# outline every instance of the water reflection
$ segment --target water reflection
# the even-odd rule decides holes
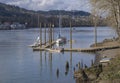
[[[45,65],[46,63],[46,51],[44,52],[45,60]]]
[[[66,67],[65,74],[66,75],[67,75],[69,71],[69,62],[67,60],[66,64],[65,69]]]
[[[94,54],[79,53],[73,52],[65,52],[64,54],[60,53],[52,53],[52,54],[48,52],[32,52],[32,49],[27,46],[34,42],[35,39],[40,33],[39,29],[29,29],[25,30],[17,30],[0,31],[0,71],[1,69],[0,76],[0,81],[5,83],[9,82],[16,83],[75,83],[75,80],[73,79],[72,78],[74,70],[75,70],[79,69],[79,65],[75,65],[80,63],[80,67],[82,67],[82,62],[84,67],[87,65],[89,67],[90,67],[92,62],[93,62],[95,57]],[[73,48],[85,48],[90,46],[93,42],[93,32],[86,32],[84,31],[79,33],[75,33],[72,35],[75,41],[76,40],[78,41],[73,44]],[[108,33],[108,27],[107,29],[104,27],[99,29],[104,31],[100,32],[102,31],[97,31],[99,32],[98,34],[99,38],[98,41],[101,41],[106,38],[112,38],[110,37],[114,34],[112,33]],[[66,31],[69,31],[69,28],[64,28],[65,33],[61,33],[64,35],[68,38],[70,38],[69,35],[70,34]],[[93,30],[93,28],[89,27],[87,28],[76,28],[76,30]],[[48,35],[48,31],[46,34],[42,34],[43,37],[42,37],[44,41],[48,41],[49,37],[45,38],[47,40],[44,40],[44,37]],[[55,29],[55,33],[54,34],[56,40],[56,35],[59,33],[56,31],[59,31],[58,28],[53,28]],[[69,64],[69,68],[67,70],[66,65],[66,64],[67,60]],[[70,46],[68,42],[65,46],[67,48],[71,47]],[[46,28],[47,30],[49,29],[47,28]],[[93,60],[93,61],[90,60],[94,59]]]
[[[74,54],[72,52],[68,53],[70,57],[69,57],[64,61],[66,62],[60,62],[63,66],[64,64],[64,71],[62,68],[59,63],[58,65],[58,62],[60,61],[56,62],[55,61],[55,57],[59,55],[57,54],[48,52],[44,51],[45,52],[40,51],[40,69],[41,75],[45,74],[48,75],[47,73],[51,74],[50,75],[50,76],[54,76],[55,75],[58,80],[65,76],[66,78],[72,73],[72,75],[73,75],[72,71],[73,72],[76,70],[84,68],[87,68],[87,66],[88,65],[84,64],[84,60],[83,59],[79,59],[78,63],[77,64],[73,64],[73,59],[74,61],[73,57],[74,58],[72,54]],[[67,53],[64,54],[60,53],[59,58],[60,60],[60,57],[67,56],[65,54]],[[75,83],[79,83],[80,82],[76,80],[77,82]],[[64,76],[62,75],[63,73],[64,75]],[[53,77],[48,77],[51,78]]]
[[[47,70],[45,71],[51,71],[49,72],[51,76],[52,75],[53,75],[54,72],[56,75],[57,80],[60,76],[60,74],[61,76],[63,72],[66,77],[69,73],[69,72],[73,72],[72,61],[72,52],[70,52],[70,58],[63,63],[62,66],[63,64],[65,69],[63,71],[62,68],[59,68],[59,64],[56,64],[56,67],[54,63],[56,62],[53,63],[54,59],[53,61],[53,54],[55,57],[55,54],[53,53],[48,52],[44,51],[45,52],[40,51],[40,71],[42,76],[43,71]],[[62,53],[60,53],[60,57],[62,56],[66,56]],[[44,65],[46,69],[44,70]],[[55,68],[56,68],[56,70],[52,69]]]
[[[49,52],[49,61],[50,71],[51,76],[52,74],[52,53]]]
[[[63,58],[60,57],[65,57],[66,55],[66,52],[65,54],[61,53],[52,53],[44,51],[40,51],[40,73],[41,71],[40,76],[46,75],[50,75],[50,78],[49,76],[46,78],[51,79],[53,79],[54,76],[57,78],[53,80],[59,80],[64,77],[64,79],[68,79],[68,76],[69,78],[69,79],[72,78],[74,71],[79,69],[86,68],[87,68],[87,66],[84,62],[84,59],[80,58],[76,61],[78,62],[76,63],[74,63],[74,60],[76,60],[73,56],[73,54],[74,54],[75,57],[75,54],[73,53],[71,52],[67,53],[70,54],[66,56],[68,56],[70,56],[66,58],[64,62],[61,61]],[[77,82],[75,83],[81,83],[81,80],[75,79],[73,79]],[[59,55],[59,60],[54,60],[58,58]],[[93,60],[91,60],[91,65],[93,62]],[[63,66],[60,65],[64,65],[64,68]],[[63,67],[63,69],[61,68]],[[69,76],[71,76],[70,78]],[[86,83],[85,81],[84,83]]]
[[[57,67],[56,74],[57,78],[59,78],[59,69]]]
[[[42,73],[43,64],[42,61],[42,51],[40,51],[40,66],[41,70],[40,68],[41,72]]]

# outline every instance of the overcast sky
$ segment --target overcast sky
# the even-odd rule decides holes
[[[18,6],[24,8],[31,10],[46,10],[44,11],[49,10],[79,10],[90,11],[90,5],[88,1],[90,0],[0,0],[0,2],[9,4]]]

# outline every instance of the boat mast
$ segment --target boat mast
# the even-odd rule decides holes
[[[59,35],[58,36],[60,39],[61,35],[61,30],[62,24],[61,26],[62,22],[60,10],[59,9]]]
[[[42,43],[42,29],[40,21],[40,17],[38,13],[38,28],[40,28],[40,32],[39,36],[40,40],[40,44],[43,44]],[[42,45],[40,45],[40,46],[41,46]]]

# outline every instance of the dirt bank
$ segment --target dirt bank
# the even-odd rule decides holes
[[[120,62],[120,48],[115,49],[105,50],[98,52],[99,54],[99,59],[101,59],[105,57],[110,58],[112,59],[110,60],[109,64],[108,64],[105,66],[103,66],[103,70],[100,74],[98,78],[96,79],[98,83],[120,83],[120,66],[119,68]],[[107,45],[105,46],[115,45],[119,45],[120,44],[119,41],[116,40],[112,41],[103,42],[101,43],[103,46]]]
[[[96,64],[97,63],[103,58],[111,58],[110,62],[108,63],[106,64],[108,65],[104,65],[100,66],[102,65],[94,66],[92,67],[84,70],[86,75],[87,75],[89,79],[88,78],[89,82],[102,83],[120,83],[120,66],[119,68],[120,62],[120,48],[116,48],[116,49],[105,50],[99,51],[98,50],[97,55],[96,62],[97,60]],[[117,40],[113,39],[109,39],[111,40],[105,40],[102,42],[97,44],[97,46],[107,46],[116,45],[120,45],[120,44]],[[80,83],[80,79],[79,82],[77,83]],[[93,47],[95,46],[93,45],[92,45]],[[92,76],[92,80],[91,78]]]

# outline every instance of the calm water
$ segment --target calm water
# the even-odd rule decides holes
[[[88,66],[92,65],[91,64],[91,60],[94,60],[95,56],[95,54],[91,54],[78,52],[77,53],[73,52],[74,53],[66,52],[64,54],[60,53],[39,52],[34,52],[33,53],[32,48],[28,47],[28,45],[32,44],[39,35],[39,29],[30,29],[28,30],[4,30],[0,31],[0,83],[75,83],[75,79],[73,77],[73,68],[78,69],[76,65],[77,63],[82,62]],[[75,41],[73,44],[73,48],[85,48],[90,46],[94,41],[94,28],[92,27],[86,27],[82,28],[75,28],[73,32],[73,40]],[[101,41],[106,38],[110,38],[114,36],[115,36],[115,34],[113,30],[107,27],[99,27],[98,32],[98,41]],[[62,32],[62,35],[66,36],[69,41],[69,28],[66,28],[60,32]],[[65,66],[67,61],[69,62],[69,68],[67,71]],[[55,29],[55,34],[54,32],[55,38],[58,32],[58,29]],[[69,47],[69,43],[68,42],[65,46],[65,47]],[[59,74],[56,74],[57,69],[59,70]],[[43,35],[44,37],[44,32]]]

